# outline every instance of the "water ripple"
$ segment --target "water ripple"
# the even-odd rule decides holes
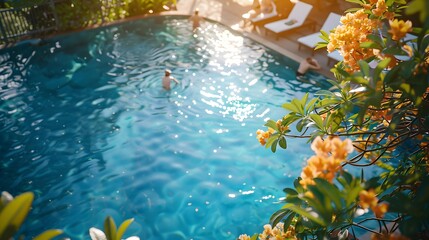
[[[92,225],[101,228],[104,219],[108,214],[118,222],[133,217],[137,218],[127,233],[146,239],[234,239],[241,233],[259,231],[262,223],[268,221],[269,213],[279,209],[275,202],[284,195],[280,190],[292,182],[295,171],[308,154],[299,141],[287,142],[292,153],[274,155],[259,146],[254,134],[257,129],[263,127],[264,118],[280,118],[284,113],[280,105],[285,101],[316,90],[312,85],[296,80],[288,59],[218,24],[206,21],[203,30],[194,34],[186,18],[156,17],[79,33],[73,38],[57,37],[34,49],[18,47],[0,53],[0,146],[2,179],[0,188],[16,195],[25,191],[34,191],[36,196],[32,212],[22,230],[32,237],[46,227],[63,229],[71,239],[88,239],[87,231]],[[181,83],[168,91],[162,90],[161,83],[165,68],[171,69],[172,73]]]

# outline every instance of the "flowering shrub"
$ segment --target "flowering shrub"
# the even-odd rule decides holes
[[[341,18],[341,24],[328,34],[322,32],[322,38],[327,42],[317,47],[327,47],[328,51],[339,51],[345,59],[332,69],[337,80],[328,80],[332,87],[328,90],[321,90],[311,99],[307,93],[302,99],[295,99],[281,106],[289,112],[278,121],[268,120],[265,125],[269,129],[257,131],[257,140],[275,153],[278,146],[287,150],[287,139],[295,137],[308,138],[315,155],[309,158],[299,177],[295,180],[293,187],[284,188],[285,195],[283,207],[270,217],[270,226],[283,226],[283,232],[293,229],[294,236],[270,235],[267,226],[263,233],[251,236],[243,235],[238,239],[356,239],[360,237],[375,239],[429,239],[429,33],[429,20],[427,16],[429,4],[426,0],[412,0],[405,12],[419,13],[423,28],[414,27],[412,22],[399,14],[408,2],[401,0],[348,0],[360,5]],[[346,170],[353,168],[361,169],[359,176],[354,176]],[[366,169],[376,170],[379,174],[370,177]]]

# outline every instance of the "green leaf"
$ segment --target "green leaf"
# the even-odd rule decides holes
[[[307,106],[306,114],[308,114],[308,113],[313,111],[316,105],[316,102],[320,99],[316,98],[311,99],[308,103]]]
[[[347,2],[354,3],[361,5],[365,3],[360,0],[346,0]]]
[[[320,96],[333,97],[336,95],[332,92],[327,90],[320,90],[315,93],[316,97],[317,95]]]
[[[420,12],[419,17],[420,21],[423,22],[424,22],[428,14],[428,6],[426,0],[414,0],[409,3],[408,8],[406,8],[405,13],[408,15],[412,15],[417,13]]]
[[[380,77],[380,73],[387,67],[390,62],[391,59],[389,58],[385,58],[387,59],[384,59],[378,63],[374,71],[374,81],[378,81],[379,77]]]
[[[294,113],[290,113],[288,114],[283,118],[282,123],[283,125],[288,126],[292,123],[299,119],[301,119],[301,116],[299,116]]]
[[[276,226],[284,217],[291,213],[291,210],[287,209],[281,209],[275,212],[275,213],[271,215],[270,220],[269,220],[272,226]]]
[[[298,111],[296,112],[299,113],[302,117],[304,114],[304,104],[301,103],[303,102],[299,100],[295,98],[295,100],[294,98],[291,102],[295,107]]]
[[[365,42],[361,43],[360,42],[360,47],[363,48],[379,49],[382,49],[382,47],[378,44],[374,42],[370,41]]]
[[[116,236],[116,240],[121,240],[122,237],[126,230],[129,226],[134,220],[134,218],[130,218],[132,219],[128,219],[123,222],[118,229],[117,235]]]
[[[287,188],[283,189],[283,192],[287,193],[285,194],[287,195],[291,195],[295,196],[293,195],[298,195],[298,192],[291,188]]]
[[[284,220],[284,232],[287,232],[287,230],[291,224],[296,214],[292,213]]]
[[[364,85],[367,86],[369,83],[368,79],[360,76],[354,76],[351,80],[351,82]]]
[[[318,102],[318,106],[316,106],[322,108],[326,107],[336,105],[342,102],[341,101],[340,99],[329,99],[325,98]]]
[[[278,128],[276,122],[273,120],[268,120],[265,125],[267,127],[269,127],[277,131],[278,131]]]
[[[345,13],[354,12],[361,10],[363,8],[349,8],[351,9],[347,9],[345,12]]]
[[[341,176],[344,177],[344,178],[349,185],[351,184],[353,180],[353,176],[349,173],[347,172],[343,172]]]
[[[285,137],[281,137],[279,141],[279,146],[284,149],[288,148],[287,147],[287,143]]]
[[[53,229],[45,231],[41,234],[40,234],[33,239],[34,240],[49,240],[63,233],[63,231],[59,229]]]
[[[335,80],[327,79],[327,82],[331,84],[333,86],[338,89],[341,89],[341,85],[336,81]]]
[[[288,110],[292,112],[299,113],[299,109],[296,107],[297,106],[291,103],[285,103],[281,106],[287,110]]]
[[[329,34],[323,30],[320,31],[321,35],[319,35],[320,38],[326,42],[329,42]]]
[[[369,76],[369,71],[370,73],[369,68],[370,70],[369,65],[366,61],[361,60],[361,61],[358,62],[361,69],[361,73],[362,72],[364,76]]]
[[[300,102],[300,106],[304,109],[304,105],[305,107],[309,96],[309,95],[307,92],[303,97]],[[304,113],[305,112],[301,113],[304,114]]]
[[[403,48],[395,47],[391,47],[389,48],[385,48],[383,51],[384,54],[397,55],[408,55],[408,53],[403,50],[401,49]]]
[[[326,224],[323,220],[318,217],[317,213],[314,212],[309,209],[303,209],[298,206],[292,205],[294,204],[287,203],[284,207],[284,208],[289,209],[298,214],[309,219],[311,221],[321,226],[326,226]]]
[[[302,132],[303,127],[307,125],[308,121],[306,119],[302,119],[298,121],[296,125],[296,129],[300,132]]]
[[[34,194],[31,192],[26,192],[21,194],[15,198],[4,207],[0,214],[0,239],[9,239],[18,231],[29,212],[31,207],[32,202],[34,198]]]
[[[259,234],[254,234],[251,238],[251,240],[258,240],[259,236]]]
[[[319,215],[325,222],[330,222],[332,218],[333,212],[333,208],[330,201],[329,196],[320,191],[320,190],[317,186],[313,185],[308,185],[307,187],[309,191],[313,194],[314,197],[309,197],[305,196],[304,198],[308,203]]]
[[[276,136],[279,134],[274,134],[270,136],[266,142],[266,143],[265,147],[268,148],[272,146],[272,145],[276,145],[277,143],[277,142],[275,143],[273,142],[277,141],[278,137]]]
[[[332,200],[338,210],[342,208],[341,199],[341,193],[339,189],[335,186],[324,179],[319,178],[315,178],[314,180],[318,189]]]
[[[106,217],[104,224],[104,232],[106,235],[107,240],[116,240],[116,226],[114,221],[112,217],[108,216],[109,217]]]
[[[318,42],[315,47],[314,50],[322,49],[323,48],[327,47],[328,43],[326,42]]]
[[[271,150],[273,153],[276,152],[277,145],[278,141],[278,139],[275,139],[271,146]]]
[[[294,180],[294,186],[297,192],[299,193],[303,193],[304,191],[304,189],[300,183],[301,177],[298,177],[298,178]]]
[[[323,121],[320,115],[316,114],[310,114],[310,118],[313,120],[316,125],[318,129],[323,130],[324,126],[323,125]]]
[[[370,34],[369,36],[368,34],[368,39],[369,39],[380,46],[381,48],[378,49],[384,48],[384,44],[385,45],[383,40],[379,34]]]

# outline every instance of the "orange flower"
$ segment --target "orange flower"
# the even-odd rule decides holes
[[[388,203],[381,203],[377,205],[371,208],[371,209],[374,213],[377,218],[383,218],[385,213],[388,211],[388,205],[389,207]]]
[[[372,13],[376,16],[380,17],[384,15],[383,14],[387,11],[387,7],[385,1],[386,0],[378,0],[376,6],[376,8],[372,10]]]
[[[345,160],[348,154],[352,152],[354,148],[351,140],[350,139],[346,139],[343,141],[342,141],[338,138],[333,138],[331,142],[332,148],[332,153],[334,157],[340,159]]]
[[[377,205],[378,199],[376,196],[375,191],[372,189],[368,191],[364,190],[360,191],[359,196],[359,204],[363,209],[367,209],[371,207],[371,208]]]
[[[370,19],[368,15],[362,8],[354,13],[347,13],[345,16],[341,17],[341,21],[342,25],[337,26],[329,35],[329,42],[327,46],[328,52],[331,52],[337,48],[343,57],[346,65],[346,71],[351,72],[357,71],[360,69],[358,61],[374,56],[374,53],[370,50],[361,48],[360,43],[369,41],[370,40],[366,37],[375,30],[380,22],[380,19]]]
[[[245,234],[241,234],[238,238],[238,240],[251,240],[250,236],[249,236]]]
[[[327,157],[331,149],[330,142],[331,141],[323,141],[321,137],[319,136],[317,136],[314,140],[311,145],[311,149],[315,152],[317,156],[320,156]]]
[[[396,13],[392,12],[387,11],[386,13],[385,11],[384,17],[389,20],[390,20],[394,19],[395,15],[395,14]]]
[[[405,45],[401,48],[409,55],[407,56],[412,57],[414,53],[414,51],[412,47],[410,45],[404,44]]]
[[[256,132],[257,136],[256,137],[260,143],[261,145],[265,145],[266,143],[266,139],[268,139],[271,135],[271,134],[275,132],[275,130],[271,128],[268,128],[268,131],[266,132],[262,130],[258,129]]]
[[[280,120],[279,119],[276,123],[277,127],[279,131],[279,132],[283,132],[289,129],[289,128],[288,126],[284,126],[282,125],[282,121]]]
[[[342,141],[337,137],[329,138],[323,141],[319,135],[313,142],[311,146],[312,150],[317,154],[307,160],[307,166],[304,167],[301,173],[301,179],[300,183],[305,189],[310,183],[310,185],[314,184],[314,178],[322,178],[332,183],[338,171],[340,171],[342,168],[341,164],[346,160],[347,155],[353,151],[352,141],[348,139]]]
[[[403,38],[406,34],[407,33],[411,31],[412,27],[412,22],[408,20],[405,22],[402,20],[395,19],[393,20],[389,20],[389,24],[391,29],[389,31],[392,35],[392,39],[397,41]]]

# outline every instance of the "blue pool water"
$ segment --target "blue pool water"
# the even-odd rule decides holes
[[[260,232],[272,213],[279,208],[278,199],[283,197],[282,189],[290,185],[299,174],[304,160],[312,154],[305,140],[290,140],[288,150],[274,154],[259,145],[254,133],[268,118],[277,119],[285,113],[280,104],[295,97],[318,90],[318,86],[296,80],[294,71],[297,63],[217,23],[205,22],[203,31],[193,34],[188,20],[180,17],[155,17],[104,28],[61,36],[47,40],[38,46],[26,45],[0,51],[0,172],[1,176],[0,189],[15,195],[32,190],[36,196],[32,210],[22,230],[29,238],[51,228],[61,228],[70,239],[89,239],[88,229],[93,226],[101,228],[105,217],[111,215],[117,223],[134,216],[135,220],[125,235],[137,235],[144,239],[235,239],[239,234]],[[161,79],[165,68],[172,69],[172,74],[182,82],[169,92],[161,90]],[[314,74],[310,77],[317,82],[323,81],[323,77]]]

